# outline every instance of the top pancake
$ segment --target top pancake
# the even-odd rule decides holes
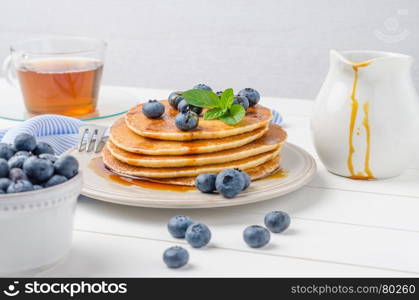
[[[270,109],[257,105],[248,109],[244,118],[239,124],[233,125],[229,125],[219,120],[205,120],[200,116],[199,123],[196,129],[189,131],[181,131],[176,127],[174,119],[179,112],[170,106],[167,100],[160,101],[165,107],[165,113],[160,119],[148,119],[142,112],[142,104],[132,108],[128,112],[125,117],[126,124],[131,130],[139,135],[150,138],[165,140],[188,141],[198,139],[212,139],[223,138],[249,132],[262,127],[266,127],[272,116]]]

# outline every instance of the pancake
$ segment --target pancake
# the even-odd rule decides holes
[[[204,173],[216,173],[227,168],[239,168],[244,170],[258,166],[278,155],[279,149],[256,155],[255,156],[231,162],[194,167],[184,167],[162,168],[152,168],[132,166],[120,161],[113,157],[107,146],[105,146],[102,151],[102,157],[105,165],[112,170],[116,171],[118,173],[133,176],[155,178],[167,178],[188,177],[197,176]]]
[[[282,156],[278,155],[264,163],[254,168],[246,169],[246,171],[249,175],[253,181],[264,178],[273,174],[277,172],[281,168],[279,168],[281,157]],[[195,177],[182,177],[180,178],[164,178],[160,179],[148,178],[144,179],[146,180],[159,183],[168,184],[188,186],[195,186]]]
[[[152,156],[128,152],[116,146],[112,142],[108,141],[107,147],[113,157],[130,165],[155,168],[168,167],[176,167],[201,166],[235,161],[250,157],[263,153],[278,149],[286,141],[286,132],[279,126],[275,124],[270,124],[268,132],[262,137],[250,143],[238,148],[226,150],[218,152],[203,154],[187,155],[165,156]]]
[[[218,139],[196,140],[186,142],[178,141],[168,141],[151,139],[138,135],[132,131],[126,126],[125,119],[121,118],[114,123],[110,130],[109,139],[118,147],[129,152],[151,155],[180,155],[191,154],[208,153],[230,149],[237,148],[249,143],[263,136],[268,129],[267,127],[262,127],[253,131],[230,137]]]
[[[198,139],[212,139],[223,138],[240,134],[252,131],[258,128],[265,127],[272,117],[271,110],[260,105],[248,108],[246,115],[240,123],[235,125],[229,125],[219,120],[205,120],[200,116],[198,127],[190,131],[182,131],[177,128],[174,121],[175,117],[179,112],[170,106],[167,100],[159,101],[165,105],[165,113],[160,119],[148,119],[142,112],[142,104],[132,108],[128,112],[125,117],[127,126],[134,132],[145,137],[163,140],[167,140],[188,141]]]

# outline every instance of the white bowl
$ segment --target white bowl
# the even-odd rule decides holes
[[[55,264],[65,257],[71,247],[74,215],[78,196],[82,187],[82,175],[80,171],[75,177],[62,184],[40,190],[21,193],[0,195],[0,274],[5,275],[34,274]]]

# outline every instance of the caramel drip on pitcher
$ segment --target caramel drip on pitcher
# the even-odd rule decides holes
[[[359,104],[358,100],[356,98],[356,90],[358,82],[358,72],[360,68],[368,66],[372,62],[363,62],[361,63],[353,63],[352,67],[354,71],[354,79],[352,88],[351,99],[351,110],[349,132],[349,150],[348,155],[347,164],[350,174],[350,178],[355,179],[361,179],[365,180],[374,178],[371,170],[369,165],[370,161],[370,137],[369,112],[369,102],[364,102],[363,107],[364,117],[362,123],[365,128],[366,132],[366,151],[364,165],[364,172],[368,175],[365,175],[361,172],[355,172],[353,164],[353,156],[355,149],[353,143],[353,139],[355,124],[358,112]]]

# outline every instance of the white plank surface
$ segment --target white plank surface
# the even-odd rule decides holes
[[[267,276],[419,276],[419,261],[416,256],[419,251],[419,169],[414,166],[399,177],[387,180],[370,182],[354,181],[330,175],[318,161],[319,173],[309,185],[291,194],[265,202],[238,207],[196,210],[177,210],[136,208],[105,203],[81,196],[76,214],[74,245],[68,259],[55,268],[40,275],[51,276]],[[174,271],[166,268],[160,258],[164,249],[175,244],[185,244],[183,240],[172,239],[165,228],[168,219],[175,214],[186,214],[209,225],[213,233],[213,240],[208,248],[197,250],[186,246],[191,255],[191,265],[183,270]],[[264,98],[264,104],[279,110],[284,116],[290,141],[306,149],[316,157],[309,133],[309,118],[312,104],[307,100]],[[272,234],[272,242],[268,247],[261,249],[249,249],[242,240],[242,231],[247,225],[262,224],[264,215],[271,210],[283,210],[289,212],[292,218],[291,228],[283,234]],[[128,92],[135,94],[141,101],[148,98],[166,97],[168,90],[158,90],[126,88]],[[12,126],[11,122],[0,121],[1,127]]]

